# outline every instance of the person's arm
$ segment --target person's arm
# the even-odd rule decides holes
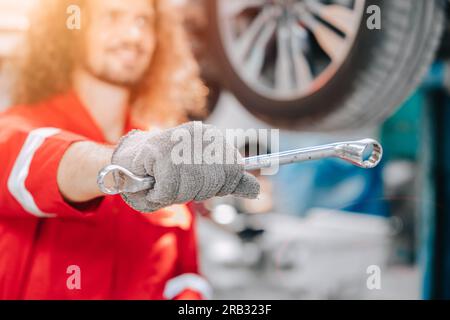
[[[223,135],[217,128],[199,123],[188,123],[172,129],[153,133],[138,131],[132,131],[121,139],[119,146],[113,148],[89,142],[88,138],[58,128],[40,127],[36,128],[33,122],[19,116],[0,116],[0,193],[0,215],[48,217],[84,217],[95,213],[103,198],[96,184],[98,172],[109,163],[120,165],[138,175],[150,174],[155,177],[156,183],[152,189],[136,193],[121,194],[127,204],[137,211],[150,212],[179,203],[185,203],[192,200],[201,201],[217,196],[233,195],[255,199],[259,193],[259,185],[256,179],[245,171],[242,163],[237,161],[240,156],[237,149],[225,142]],[[212,150],[223,150],[222,156],[231,154],[236,161],[230,164],[221,158],[222,164],[209,164],[203,158],[200,166],[187,163],[175,164],[171,159],[173,149],[179,142],[173,141],[172,134],[180,130],[192,137],[199,128],[201,133],[211,130],[218,135],[211,143],[204,142],[206,146]],[[113,185],[112,181],[105,181],[109,185]],[[89,201],[97,198],[100,201]]]
[[[97,185],[96,179],[99,171],[104,167],[110,163],[114,148],[87,141],[83,141],[74,143],[67,149],[62,158],[59,165],[57,175],[57,181],[60,192],[67,201],[74,203],[80,203],[90,201],[103,195]],[[105,181],[109,184],[112,184],[112,181]],[[112,179],[111,174],[107,179]]]
[[[108,163],[107,147],[98,146],[94,149],[101,150],[90,154],[84,153],[78,158],[72,153],[81,147],[71,147],[77,145],[91,145],[88,138],[58,128],[42,127],[36,127],[32,120],[13,113],[0,114],[0,218],[6,217],[41,218],[83,218],[96,213],[97,208],[101,203],[101,199],[78,206],[70,202],[74,200],[89,200],[101,195],[95,189],[96,169],[101,167],[101,163]],[[70,168],[59,170],[63,158],[68,159],[63,162]],[[60,174],[62,189],[58,183],[58,171]],[[91,167],[88,163],[97,158]],[[92,173],[87,173],[88,169]],[[81,183],[81,179],[85,180]]]

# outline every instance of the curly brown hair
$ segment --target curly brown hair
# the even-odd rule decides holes
[[[157,46],[146,77],[133,91],[132,107],[132,115],[138,125],[149,126],[154,123],[160,125],[171,126],[188,120],[189,116],[200,117],[206,113],[206,98],[208,91],[200,78],[199,67],[193,56],[183,24],[182,10],[173,7],[170,0],[153,0],[157,14],[156,23]],[[67,13],[67,8],[72,5],[77,5],[81,10],[83,18],[87,0],[41,0],[30,17],[30,25],[24,41],[24,47],[16,65],[18,76],[13,97],[16,104],[31,105],[67,91],[72,87],[71,76],[80,51],[84,23],[81,30],[72,30],[66,27]]]

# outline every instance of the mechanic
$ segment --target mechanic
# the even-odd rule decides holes
[[[173,164],[170,160],[170,151],[174,143],[170,138],[174,129],[166,128],[186,121],[188,113],[202,108],[205,98],[204,89],[181,26],[181,20],[168,0],[58,0],[39,1],[38,11],[34,11],[18,74],[16,98],[18,105],[0,114],[0,299],[200,299],[210,297],[210,288],[198,272],[194,217],[186,203],[231,194],[254,199],[260,191],[256,178],[244,172],[242,163],[207,165]],[[103,196],[95,182],[99,170],[111,163],[123,166],[137,174],[155,176],[156,184],[153,190],[119,196]],[[67,7],[76,4],[81,9],[82,27],[78,31],[66,28]],[[197,124],[203,130],[215,128],[190,121],[181,127],[191,133]],[[67,280],[73,275],[67,270],[79,270],[77,286],[69,286]],[[234,152],[237,160],[241,157],[233,146],[225,144],[221,148]],[[165,130],[148,130],[157,126]]]

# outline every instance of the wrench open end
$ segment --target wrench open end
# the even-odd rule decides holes
[[[355,165],[365,169],[371,169],[376,167],[380,162],[382,158],[383,154],[383,149],[380,143],[375,140],[371,139],[365,139],[363,140],[336,145],[336,151],[339,158],[354,164]]]

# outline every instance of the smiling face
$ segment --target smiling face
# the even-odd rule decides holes
[[[88,27],[84,35],[84,53],[82,63],[85,69],[98,78],[106,82],[122,86],[130,87],[136,85],[141,81],[150,65],[156,45],[155,22],[155,10],[152,0],[89,0],[87,5],[88,19]]]

